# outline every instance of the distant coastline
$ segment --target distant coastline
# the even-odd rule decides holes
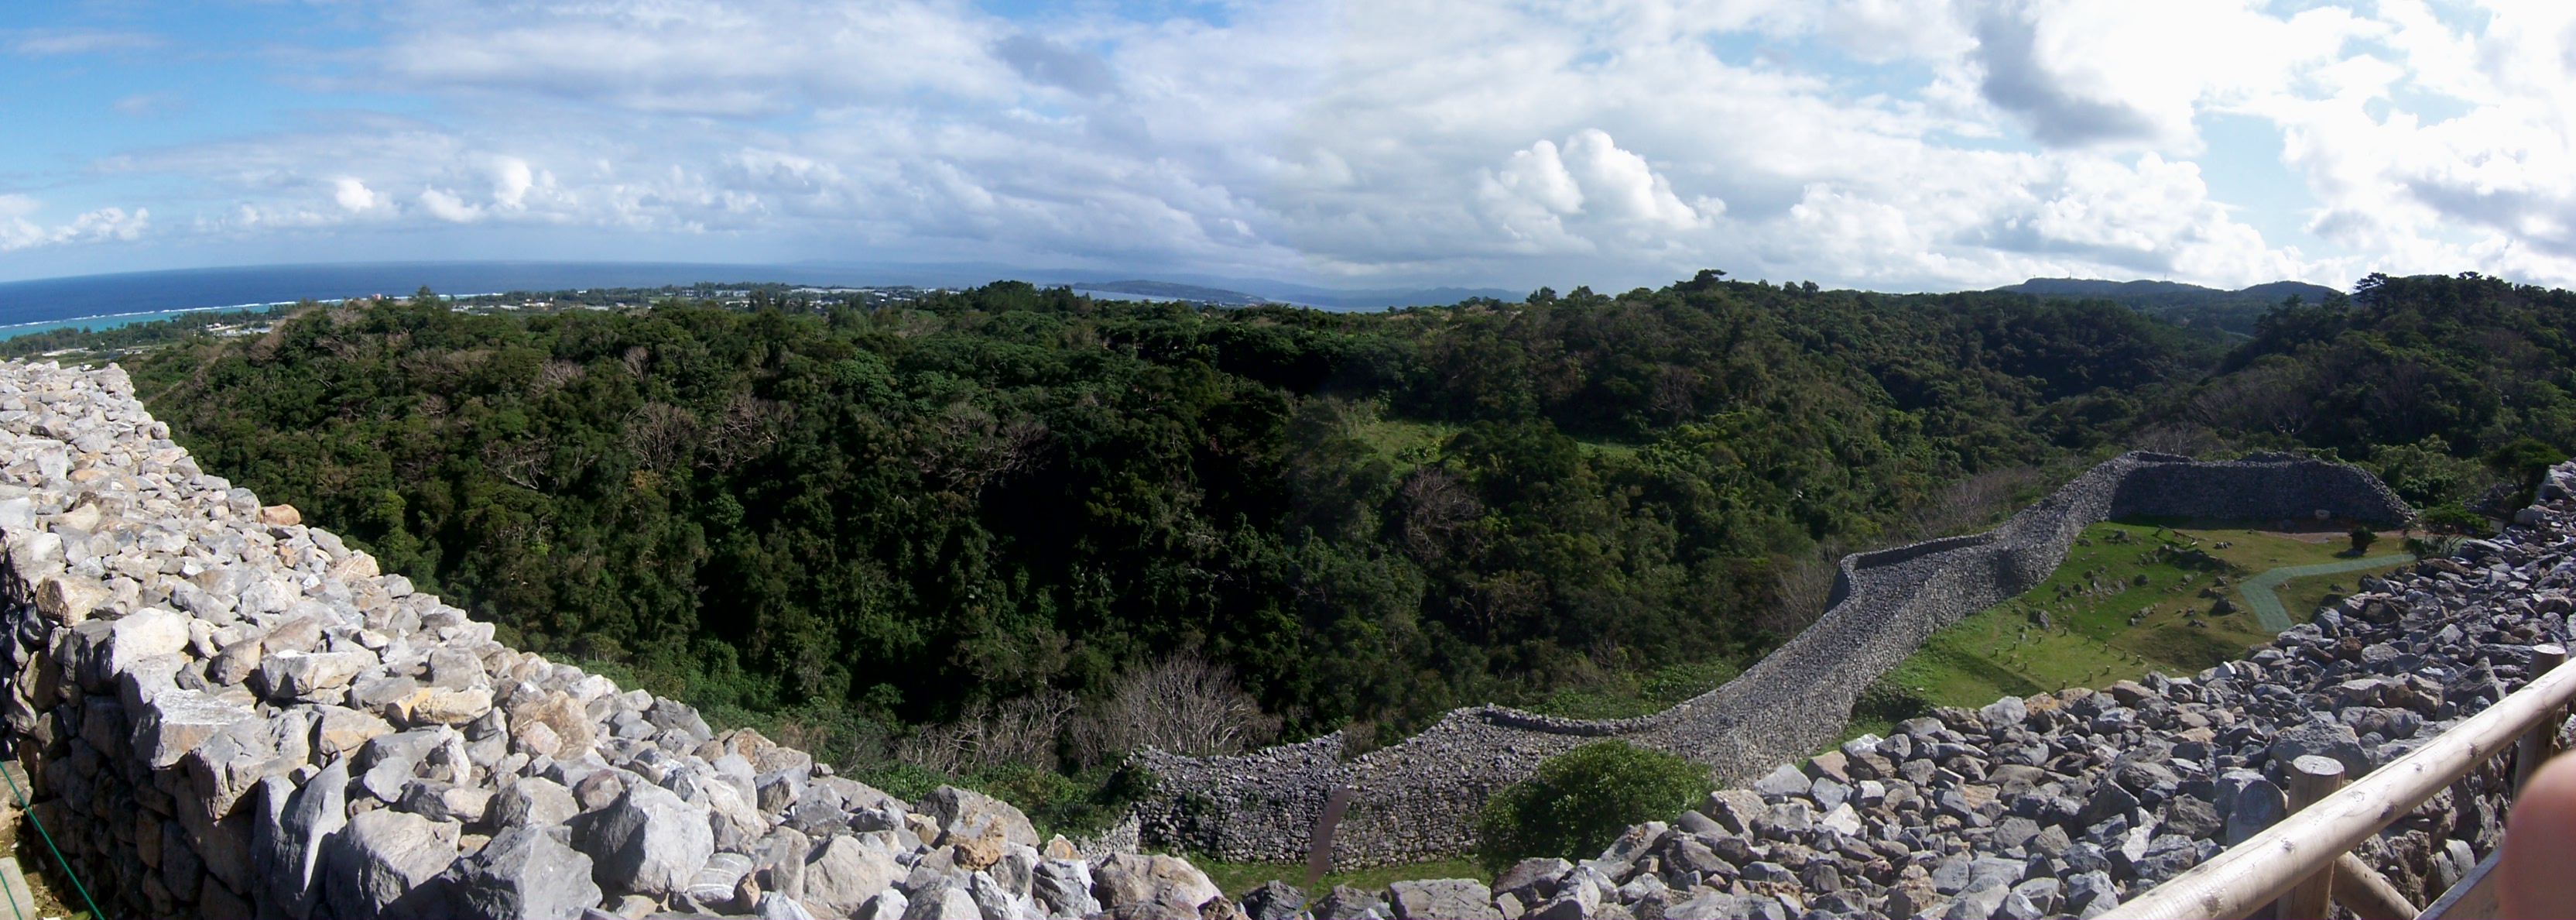
[[[425,285],[442,294],[628,288],[762,282],[831,287],[891,286],[966,287],[1009,278],[1121,299],[1203,300],[1236,305],[1275,301],[1338,310],[1373,310],[1406,305],[1443,305],[1478,296],[1518,299],[1520,294],[1485,288],[1341,290],[1270,280],[1146,272],[1019,268],[1002,264],[895,265],[796,263],[774,264],[574,262],[385,262],[197,268],[0,282],[0,337],[40,330],[43,323],[120,325],[102,320],[213,309],[239,309],[307,299],[332,300],[381,294],[403,296]]]

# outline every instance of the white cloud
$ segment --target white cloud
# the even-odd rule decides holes
[[[503,157],[495,163],[493,197],[497,206],[511,210],[524,210],[526,195],[536,182],[528,162],[515,157]]]
[[[472,222],[481,216],[481,207],[467,204],[453,193],[443,189],[432,188],[423,190],[417,197],[421,207],[430,215],[440,220],[458,223]]]
[[[334,201],[343,209],[352,213],[363,212],[377,207],[380,203],[379,196],[357,178],[342,176],[332,180]]]
[[[778,242],[780,256],[1116,264],[1352,282],[1656,283],[1714,265],[1744,275],[1903,287],[1981,287],[2034,275],[2148,276],[2233,285],[2291,276],[2340,285],[2364,270],[2510,270],[2538,280],[2576,280],[2576,8],[2553,0],[2484,0],[2484,22],[2414,0],[2288,4],[2230,0],[1603,0],[1590,3],[1233,4],[1222,24],[1189,18],[1128,19],[1085,6],[1012,21],[946,1],[415,0],[383,8],[384,41],[315,86],[456,100],[444,122],[368,115],[311,116],[289,131],[122,153],[91,164],[98,182],[181,179],[182,231],[245,239],[278,233],[406,233],[471,224],[477,232],[616,229],[691,254],[711,238]],[[2248,167],[2289,172],[2315,206],[2292,221],[2253,220],[2213,190]],[[2268,121],[2283,137],[2279,164],[2227,161],[2200,134],[2218,113]],[[12,241],[57,233],[8,224]],[[2256,226],[2308,230],[2268,239]]]
[[[148,210],[138,209],[130,214],[121,208],[111,207],[97,209],[80,214],[65,224],[47,226],[28,219],[43,208],[42,202],[21,193],[0,194],[0,252],[78,242],[131,241],[139,238],[150,228]]]
[[[148,50],[162,46],[164,41],[156,36],[140,32],[94,29],[61,29],[39,28],[2,33],[13,37],[9,44],[13,51],[23,55],[40,56],[90,54],[103,52]]]

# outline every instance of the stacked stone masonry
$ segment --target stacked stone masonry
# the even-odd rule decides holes
[[[1822,755],[1773,768],[1742,788],[1718,790],[1675,819],[1632,826],[1594,859],[1526,859],[1491,882],[1484,916],[1514,918],[1922,918],[1970,920],[2097,916],[2266,829],[2286,815],[2286,764],[2305,756],[2332,757],[2354,778],[2402,757],[2530,682],[2534,646],[2568,642],[2576,598],[2576,464],[2551,470],[2539,495],[2496,540],[2466,540],[2454,557],[2427,559],[2391,577],[2362,579],[2357,591],[2241,659],[2182,678],[2156,674],[2106,687],[2000,699],[1975,711],[1950,707],[1900,724],[1890,737],[1862,736]],[[2415,905],[2429,905],[2501,844],[2514,766],[2509,756],[2482,764],[2363,843],[2355,852]],[[1322,899],[1315,917],[1356,917],[1395,894],[1337,889]],[[1248,912],[1295,897],[1282,891],[1244,897]],[[2573,725],[2554,725],[2563,745]]]
[[[1158,794],[1139,809],[1145,840],[1246,862],[1302,860],[1311,829],[1335,788],[1352,789],[1351,803],[1332,840],[1337,865],[1387,864],[1451,855],[1473,846],[1473,817],[1490,792],[1531,775],[1539,760],[1608,736],[1712,765],[1721,781],[1744,782],[1771,766],[1821,747],[1837,738],[1860,691],[1918,647],[1933,631],[2026,590],[2052,574],[2083,527],[2106,519],[2138,516],[2240,521],[2329,518],[2394,526],[2413,512],[2373,476],[2354,467],[2283,454],[2259,454],[2229,462],[2196,462],[2184,457],[2135,452],[2103,462],[1991,531],[1845,557],[1828,610],[1818,621],[1732,682],[1658,714],[1613,722],[1558,719],[1497,706],[1458,709],[1408,740],[1346,761],[1337,735],[1235,756],[1200,759],[1149,751],[1138,757],[1159,778]]]
[[[133,396],[123,371],[0,363],[0,626],[5,626],[5,743],[31,778],[32,814],[61,846],[75,876],[109,917],[641,917],[654,914],[899,918],[1230,916],[1233,906],[1186,860],[1132,854],[1134,832],[1091,846],[1040,838],[1020,811],[980,794],[944,787],[919,802],[902,802],[747,730],[716,733],[689,707],[494,642],[492,627],[380,570],[370,556],[198,468]]]

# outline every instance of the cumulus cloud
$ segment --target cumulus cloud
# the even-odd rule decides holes
[[[364,212],[379,206],[379,196],[357,178],[344,176],[332,179],[333,199],[343,209],[352,213]]]
[[[2536,280],[2576,280],[2576,159],[2565,114],[2576,109],[2576,7],[2540,0],[2481,0],[2481,17],[2403,0],[2287,4],[2228,0],[1634,0],[1501,6],[1468,0],[1326,5],[1260,0],[1228,6],[1223,20],[1077,6],[1012,20],[943,0],[406,0],[376,8],[382,43],[307,81],[324,91],[413,94],[457,102],[440,121],[380,115],[310,117],[288,130],[116,153],[63,181],[183,182],[181,231],[249,238],[283,232],[407,233],[434,227],[616,229],[690,253],[707,236],[788,241],[812,254],[1167,267],[1335,282],[1657,283],[1712,265],[1740,274],[1892,287],[1975,287],[2038,275],[2151,276],[2232,285],[2295,277],[2340,285],[2365,270],[2512,271]],[[2290,221],[2255,221],[2217,190],[2247,169],[2288,176],[2313,203]],[[2277,164],[2211,151],[2202,128],[2219,114],[2270,124],[2282,140]],[[98,234],[33,224],[30,211],[1,218],[17,248]]]
[[[47,226],[28,218],[42,209],[42,203],[24,194],[0,194],[0,252],[50,245],[89,241],[132,241],[142,236],[150,227],[148,210],[138,209],[130,214],[119,207],[102,208],[79,214],[67,223]]]
[[[1605,228],[1635,236],[1700,228],[1707,223],[1700,213],[1675,195],[1666,177],[1656,172],[1639,154],[1621,149],[1605,131],[1586,128],[1568,138],[1563,148],[1544,138],[1511,155],[1503,166],[1481,178],[1479,195],[1495,222],[1514,239],[1541,247],[1592,251],[1595,241],[1566,227],[1566,218],[1584,217]],[[1722,210],[1722,203],[1703,199],[1714,210]]]

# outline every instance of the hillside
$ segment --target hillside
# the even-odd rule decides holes
[[[2239,335],[2252,335],[2258,320],[2293,295],[2308,303],[2321,303],[2342,297],[2344,293],[2333,288],[2293,281],[2270,282],[2230,291],[2174,282],[2142,280],[2125,282],[2064,278],[2034,278],[2024,282],[1995,289],[1999,293],[2018,293],[2050,298],[2103,299],[2185,326],[2219,329]]]
[[[1495,700],[1585,714],[1645,709],[1720,681],[1821,610],[1834,554],[1975,528],[2102,454],[2139,445],[2200,452],[2307,445],[2376,464],[2419,504],[2461,500],[2495,479],[2480,458],[2523,432],[2566,444],[2545,401],[2461,416],[2435,433],[2364,428],[2351,443],[2263,421],[2260,381],[2339,359],[2304,313],[2241,347],[2110,304],[1991,294],[1894,296],[1700,279],[1658,290],[1465,303],[1376,314],[1104,302],[1013,283],[877,303],[798,295],[737,309],[673,301],[638,310],[469,315],[425,297],[298,309],[259,336],[182,338],[127,357],[147,401],[201,461],[343,533],[419,583],[467,605],[519,647],[586,660],[732,720],[788,728],[845,763],[1001,777],[1033,797],[1065,794],[1038,776],[1096,768],[1137,743],[1208,753],[1352,726],[1389,741],[1453,706]],[[2399,301],[2502,283],[2436,278],[2345,307],[2329,340],[2367,339]],[[1181,728],[1132,718],[1173,686],[1216,704]],[[2472,370],[2493,359],[2447,338],[2407,352]],[[2494,376],[2463,370],[2426,398],[2469,399]],[[2567,317],[2529,308],[2530,336]]]

